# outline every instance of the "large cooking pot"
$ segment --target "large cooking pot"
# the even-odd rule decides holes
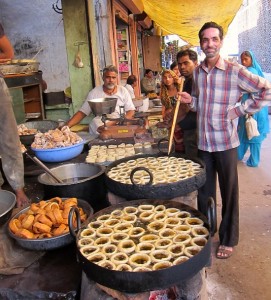
[[[65,183],[56,183],[47,173],[43,173],[38,176],[38,181],[43,185],[45,196],[44,194],[44,199],[48,199],[52,198],[56,196],[61,197],[75,197],[86,200],[90,204],[94,210],[94,212],[109,206],[104,178],[105,167],[98,164],[76,163],[71,164],[66,164],[50,169],[52,173]]]
[[[78,260],[87,276],[92,280],[100,284],[113,289],[129,293],[135,293],[166,288],[187,280],[193,276],[209,263],[211,252],[211,235],[213,231],[214,217],[214,202],[212,198],[209,199],[209,211],[210,221],[199,211],[187,205],[178,202],[167,200],[137,200],[129,202],[128,206],[137,206],[143,204],[164,205],[168,208],[177,208],[184,211],[188,211],[192,217],[200,218],[204,222],[204,226],[208,229],[210,233],[207,239],[207,242],[200,252],[182,263],[171,267],[155,271],[139,272],[133,272],[109,270],[91,262],[82,255],[78,246],[77,251]],[[88,221],[90,222],[101,215],[108,214],[117,209],[122,209],[127,206],[127,202],[123,202],[123,203],[106,208],[93,215]],[[85,224],[76,234],[70,224],[70,233],[77,239],[77,245],[81,233],[87,226],[86,222]],[[79,213],[77,209],[71,209],[69,217],[71,219],[74,212]],[[76,226],[80,228],[80,223]]]
[[[205,165],[200,159],[196,158],[190,158],[190,160],[199,163],[202,167],[201,171],[195,175],[186,179],[171,183],[158,184],[154,185],[151,184],[152,176],[150,181],[146,184],[137,184],[132,180],[134,173],[134,169],[131,173],[131,180],[133,184],[128,184],[113,180],[108,176],[108,172],[114,167],[118,165],[123,162],[125,162],[139,158],[156,157],[167,156],[166,154],[160,153],[158,154],[145,154],[132,156],[121,159],[114,162],[109,165],[105,173],[105,180],[107,188],[113,193],[124,198],[128,200],[145,199],[165,199],[163,200],[171,199],[177,197],[183,196],[200,188],[205,183],[206,177]],[[172,153],[169,157],[181,157],[188,158],[177,153]]]

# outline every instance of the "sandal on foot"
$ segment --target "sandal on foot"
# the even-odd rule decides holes
[[[220,259],[226,259],[230,257],[232,255],[233,251],[233,247],[229,247],[222,245],[220,245],[217,250],[216,255],[217,258]]]

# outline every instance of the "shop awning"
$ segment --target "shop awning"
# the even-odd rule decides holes
[[[141,0],[143,4],[145,13],[154,21],[158,33],[162,35],[175,34],[179,35],[183,40],[193,45],[199,45],[198,32],[199,30],[205,22],[213,21],[222,26],[226,33],[229,26],[240,7],[243,1],[241,0],[211,0],[207,1],[197,0],[168,0],[164,1],[158,0]]]

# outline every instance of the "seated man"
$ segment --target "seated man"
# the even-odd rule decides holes
[[[150,93],[154,93],[156,89],[156,82],[154,77],[153,74],[152,70],[148,69],[146,69],[144,78],[141,79],[141,89],[142,93],[145,93],[146,95]]]
[[[67,126],[71,127],[79,123],[80,121],[91,113],[91,109],[89,105],[88,100],[100,98],[118,98],[115,110],[116,111],[109,116],[112,118],[118,118],[120,113],[120,106],[124,106],[125,114],[126,119],[132,119],[134,115],[135,109],[132,99],[129,93],[126,88],[117,84],[117,80],[118,72],[116,67],[112,65],[103,68],[103,77],[104,85],[96,87],[90,91],[86,99],[78,112],[75,113],[69,121],[67,121]],[[96,134],[98,127],[103,125],[103,122],[101,120],[101,116],[97,116],[90,122],[89,130],[91,134]],[[107,121],[107,125],[112,125],[115,123],[111,121]]]
[[[124,86],[128,91],[130,94],[132,99],[136,98],[135,97],[134,89],[137,83],[137,79],[135,75],[130,75],[127,79],[126,85]]]

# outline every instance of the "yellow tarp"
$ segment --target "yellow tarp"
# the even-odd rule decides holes
[[[155,22],[156,27],[160,30],[162,35],[175,34],[179,35],[185,41],[195,46],[199,44],[198,33],[199,30],[205,22],[213,21],[222,26],[226,33],[229,26],[240,7],[242,3],[242,0],[209,0],[204,1],[200,0],[142,0],[146,14]]]

